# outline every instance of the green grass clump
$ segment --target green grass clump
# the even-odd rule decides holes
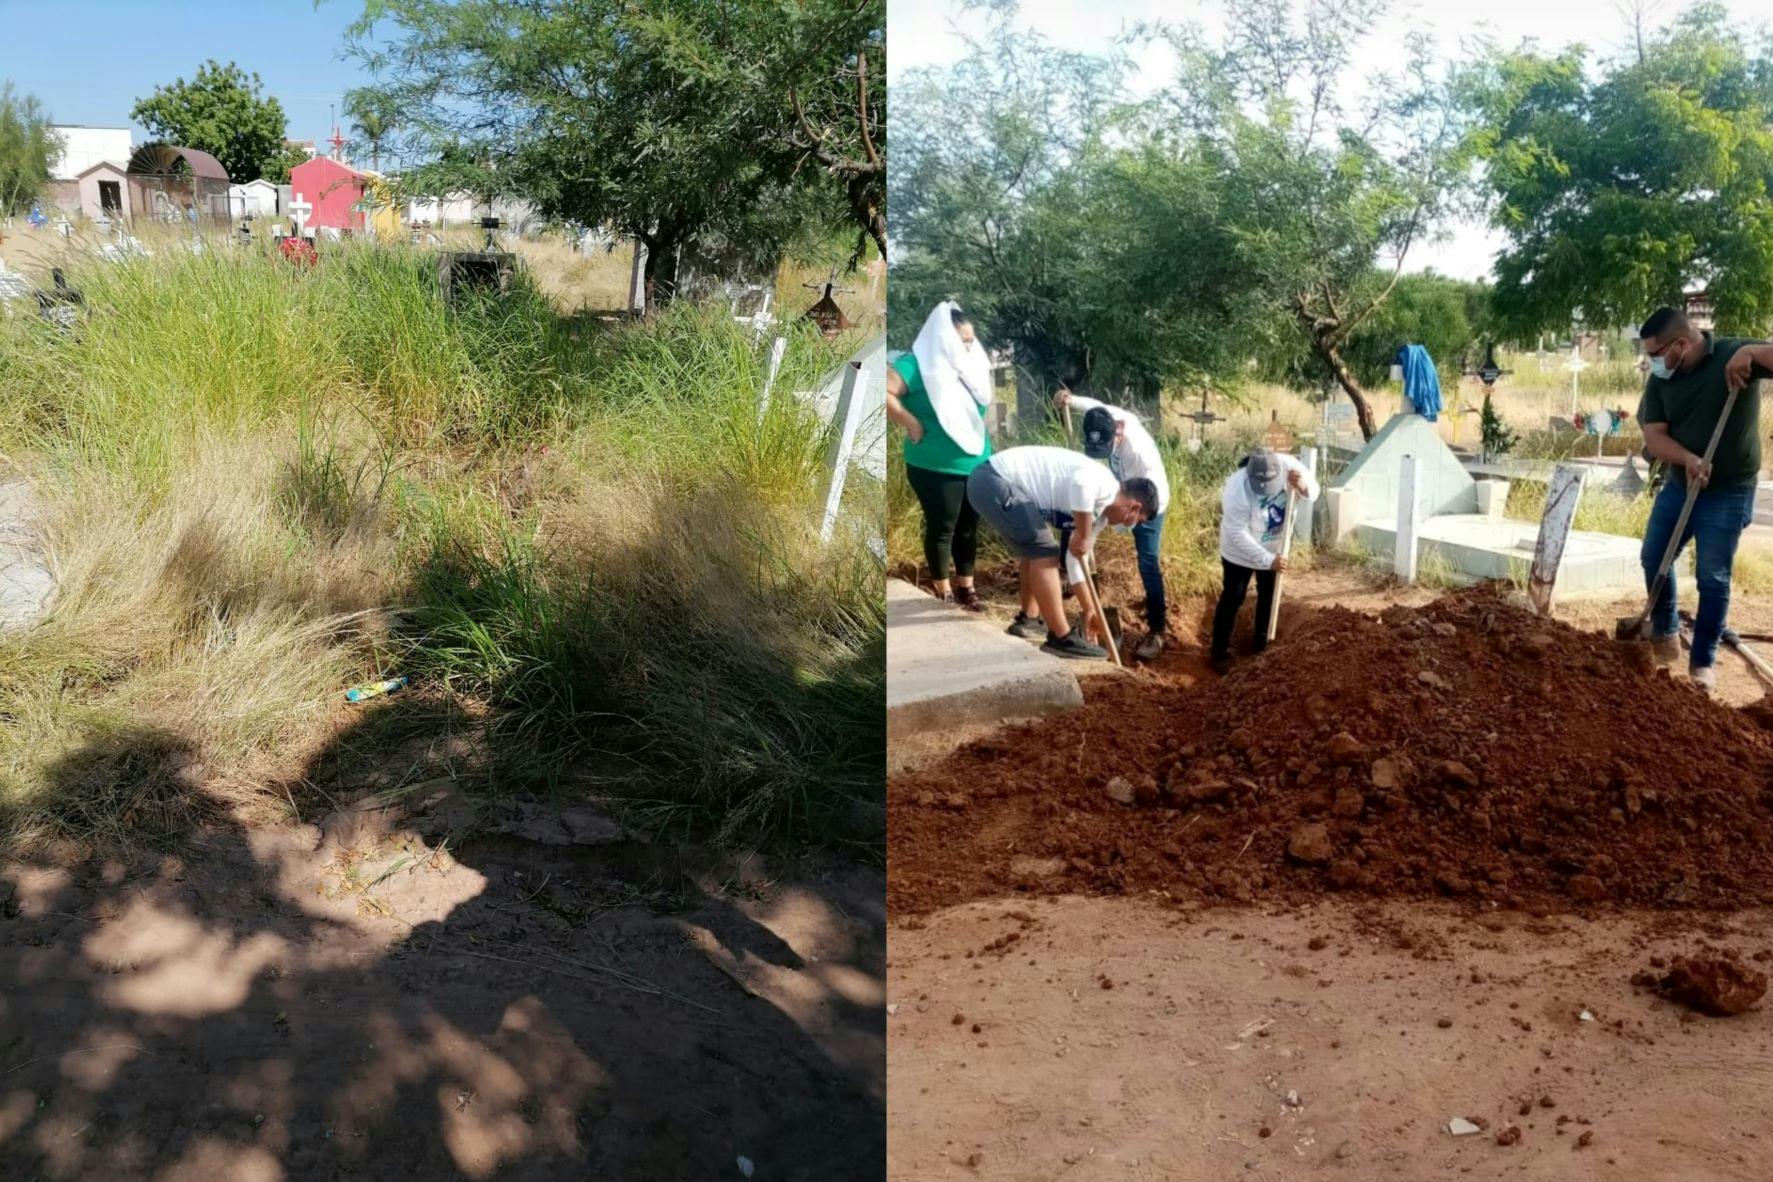
[[[768,349],[720,309],[678,305],[640,323],[564,314],[520,272],[508,297],[443,305],[429,252],[366,244],[333,244],[310,271],[258,251],[214,249],[196,256],[169,242],[147,259],[70,270],[91,314],[71,337],[24,316],[0,323],[0,462],[31,477],[44,511],[44,544],[60,584],[51,614],[33,628],[0,634],[0,835],[14,842],[173,835],[208,809],[289,798],[389,717],[469,719],[484,740],[472,780],[499,790],[615,796],[635,822],[737,840],[768,835],[879,846],[885,636],[879,565],[866,544],[883,491],[853,474],[838,535],[826,546],[815,537],[828,432],[793,391],[809,389],[853,347],[796,324],[767,415],[757,414]],[[395,672],[412,677],[412,689],[365,710],[340,704],[345,687]]]

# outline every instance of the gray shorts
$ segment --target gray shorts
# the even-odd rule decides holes
[[[987,461],[974,468],[967,481],[967,495],[969,502],[982,518],[998,532],[1018,558],[1027,560],[1060,558],[1063,552],[1058,536],[1052,526],[1049,514],[1014,488]]]

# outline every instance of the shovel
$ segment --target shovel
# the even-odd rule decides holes
[[[1701,487],[1698,482],[1689,479],[1685,501],[1660,563],[1656,576],[1650,588],[1644,608],[1637,616],[1617,619],[1615,629],[1616,640],[1648,640],[1651,613],[1664,585],[1684,537],[1684,532]],[[1730,391],[1702,458],[1705,465],[1709,466],[1740,391]]]
[[[1093,569],[1093,559],[1086,557],[1083,563],[1084,569],[1092,600],[1102,612],[1107,632],[1105,638],[1113,664],[1117,667],[1124,667],[1119,651],[1118,640],[1118,610],[1110,617],[1110,610],[1102,604]]]
[[[1773,666],[1743,642],[1748,639],[1767,640],[1763,634],[1742,634],[1727,626],[1722,632],[1720,638],[1723,644],[1737,652],[1766,686],[1773,687]],[[1683,641],[1690,643],[1690,632],[1693,622],[1691,614],[1683,610],[1680,614]]]
[[[1289,486],[1283,522],[1280,555],[1283,559],[1289,556],[1293,533],[1296,492]],[[1266,625],[1266,640],[1273,641],[1276,637],[1284,574],[1276,574],[1271,612]]]

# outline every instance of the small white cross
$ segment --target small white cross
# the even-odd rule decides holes
[[[313,208],[312,204],[305,201],[302,193],[297,192],[288,206],[297,237],[303,236],[308,215],[312,212]]]

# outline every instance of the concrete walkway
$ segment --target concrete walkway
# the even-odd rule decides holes
[[[1000,628],[953,607],[946,606],[902,580],[887,581],[888,737],[1048,714],[1082,705],[1083,697],[1068,662],[1041,652],[1035,644],[1006,635]]]
[[[54,580],[42,558],[34,524],[35,512],[28,485],[22,481],[0,482],[0,630],[28,625],[36,620],[46,609],[54,590]]]

